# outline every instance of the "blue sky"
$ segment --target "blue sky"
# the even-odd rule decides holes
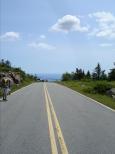
[[[67,71],[70,72],[75,71],[76,67],[82,68],[86,71],[88,70],[92,71],[99,61],[103,69],[108,70],[113,67],[113,63],[115,60],[115,10],[114,8],[115,4],[115,0],[84,0],[41,0],[0,0],[1,6],[1,13],[0,20],[1,18],[0,37],[0,58],[7,59],[11,61],[14,66],[20,67],[29,73],[62,73]]]

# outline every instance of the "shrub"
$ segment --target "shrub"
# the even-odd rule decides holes
[[[96,84],[93,88],[93,90],[97,93],[103,94],[107,92],[106,91],[111,89],[113,87],[111,85],[106,82],[102,82],[100,83],[96,83]]]

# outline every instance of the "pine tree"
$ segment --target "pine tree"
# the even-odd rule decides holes
[[[101,67],[99,63],[98,63],[95,69],[95,72],[97,76],[97,80],[100,80],[101,74]]]
[[[91,78],[91,75],[89,69],[86,74],[86,78],[89,79]]]
[[[110,69],[110,73],[108,75],[109,80],[111,80],[115,81],[115,67],[113,69]],[[114,62],[114,67],[115,65],[115,64]]]
[[[101,75],[100,79],[103,80],[107,80],[107,74],[106,76],[105,71],[104,69],[101,73]]]

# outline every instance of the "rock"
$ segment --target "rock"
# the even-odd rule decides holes
[[[106,92],[106,94],[113,97],[114,96],[115,98],[115,88],[112,88]]]
[[[112,98],[115,99],[115,95],[112,95]]]
[[[0,84],[3,77],[4,78],[8,78],[11,82],[12,80],[12,85],[15,84],[20,84],[21,80],[20,74],[16,72],[10,72],[12,71],[8,72],[0,72]]]

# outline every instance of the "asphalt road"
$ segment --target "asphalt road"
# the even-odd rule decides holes
[[[91,100],[80,95],[72,90],[60,85],[53,83],[35,83],[16,92],[8,96],[8,101],[4,102],[0,99],[0,154],[52,154],[89,154],[115,154],[115,112],[108,109]]]

